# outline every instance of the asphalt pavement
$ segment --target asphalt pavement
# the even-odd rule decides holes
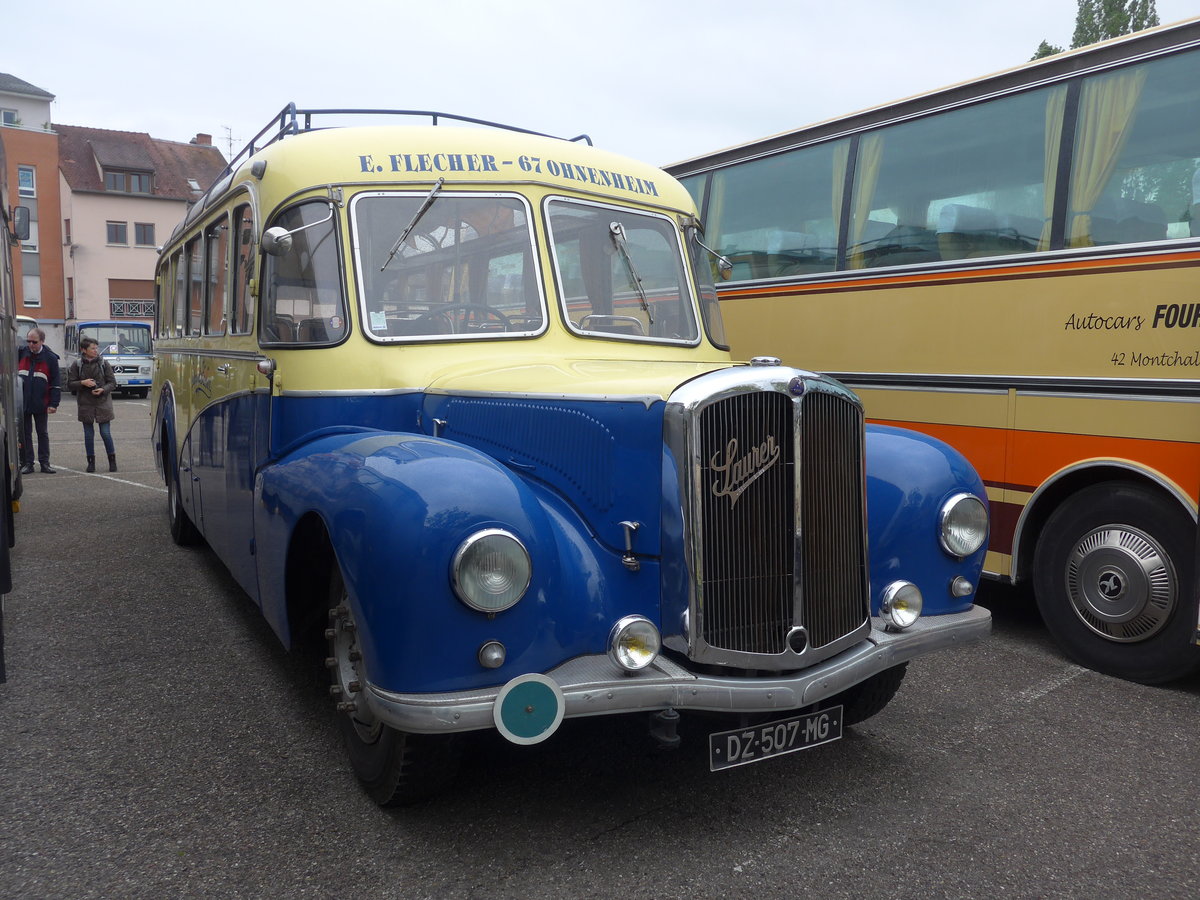
[[[994,611],[994,634],[984,642],[916,661],[893,704],[834,743],[727,772],[708,772],[705,735],[723,725],[687,719],[679,751],[654,751],[641,716],[572,721],[542,746],[519,748],[487,735],[474,742],[453,789],[433,802],[398,811],[381,811],[360,791],[345,762],[321,676],[280,646],[253,606],[206,548],[176,548],[167,533],[166,497],[151,458],[147,401],[116,400],[119,473],[84,474],[81,428],[70,398],[51,422],[55,475],[27,475],[17,526],[14,590],[5,600],[8,682],[0,686],[0,899],[99,898],[806,898],[1193,898],[1200,895],[1200,680],[1152,689],[1074,667],[1054,649],[1028,600],[1012,589],[986,588],[983,599]]]

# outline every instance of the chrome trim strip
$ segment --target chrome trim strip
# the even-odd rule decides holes
[[[614,402],[640,403],[647,408],[667,399],[660,395],[602,393],[604,394],[580,394],[528,392],[519,391],[509,392],[496,390],[486,391],[478,391],[430,389],[424,392],[429,396],[448,396],[458,398],[513,399],[560,402],[568,401],[587,402],[605,401]]]
[[[212,357],[236,359],[250,361],[256,361],[268,358],[266,354],[259,351],[248,350],[244,351],[225,349],[188,347],[177,347],[165,344],[166,340],[182,340],[177,338],[164,339],[164,343],[156,343],[153,357],[162,356]],[[216,339],[219,336],[208,336]]]
[[[423,393],[420,388],[390,388],[388,389],[349,389],[343,390],[337,389],[323,390],[281,390],[277,396],[286,397],[318,397],[397,396]]]
[[[928,653],[985,638],[992,626],[989,610],[976,606],[962,613],[920,619],[912,628],[900,633],[885,632],[882,619],[874,618],[869,638],[818,665],[796,673],[764,677],[735,677],[693,673],[663,655],[650,668],[634,673],[624,673],[603,654],[574,658],[547,673],[563,691],[567,719],[669,708],[723,713],[782,712],[814,705],[882,671]],[[501,686],[472,691],[436,694],[388,692],[370,684],[361,695],[380,719],[403,732],[438,733],[472,731],[494,727],[493,707]]]
[[[824,373],[856,389],[988,393],[1002,394],[1012,390],[1020,396],[1066,397],[1070,398],[1180,400],[1199,403],[1195,391],[1200,379],[1118,378],[1099,376],[1050,376],[944,373],[844,372],[830,371]]]
[[[498,398],[558,402],[593,402],[597,401],[639,403],[647,408],[664,401],[664,397],[656,395],[632,394],[628,395],[608,394],[586,395],[582,394],[453,390],[412,388],[321,390],[282,390],[278,396],[285,397],[318,397],[395,396],[415,394],[444,397],[494,399]]]

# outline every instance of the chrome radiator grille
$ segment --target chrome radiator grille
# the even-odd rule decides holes
[[[837,395],[814,391],[806,393],[802,401],[800,485],[801,503],[799,535],[802,561],[801,594],[804,599],[804,617],[810,644],[821,647],[860,626],[869,613],[868,573],[865,552],[866,523],[863,490],[863,417],[860,409]]]
[[[861,628],[868,615],[868,596],[862,463],[863,422],[861,409],[849,395],[817,389],[823,383],[814,381],[798,400],[781,391],[763,390],[734,393],[710,403],[697,413],[699,484],[697,503],[699,543],[699,638],[712,647],[747,654],[782,654],[789,650],[789,633],[799,627],[805,628],[807,649],[821,648]]]
[[[782,652],[793,617],[794,546],[792,521],[795,497],[791,399],[785,394],[763,391],[736,395],[713,405],[703,412],[699,430],[703,493],[701,508],[703,542],[702,555],[703,637],[714,646],[746,652],[772,654]]]

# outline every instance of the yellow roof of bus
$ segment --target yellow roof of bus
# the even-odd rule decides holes
[[[377,184],[382,188],[401,183],[421,187],[444,177],[446,190],[459,185],[494,185],[498,190],[515,183],[538,183],[552,190],[570,190],[600,195],[606,199],[689,211],[694,207],[689,194],[674,178],[656,167],[582,143],[503,130],[444,126],[341,127],[307,132],[279,140],[248,159],[240,168],[233,182],[259,181],[250,173],[255,162],[266,162],[259,189],[269,207],[304,189],[331,184]]]

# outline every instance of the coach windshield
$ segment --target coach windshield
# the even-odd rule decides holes
[[[552,198],[547,207],[559,294],[568,326],[580,335],[661,342],[695,343],[700,337],[678,233],[672,219],[625,208]]]
[[[453,194],[439,191],[422,194],[384,192],[361,194],[353,202],[354,249],[366,332],[377,340],[410,340],[484,338],[534,334],[543,329],[545,317],[526,204],[519,197],[493,194]]]

